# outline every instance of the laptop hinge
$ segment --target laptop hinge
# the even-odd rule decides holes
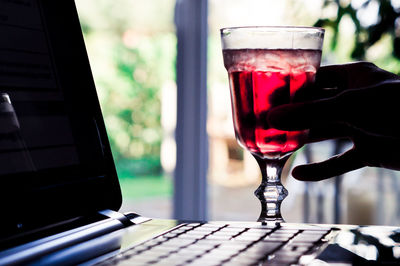
[[[135,224],[127,217],[123,214],[109,209],[104,209],[106,210],[99,211],[100,214],[112,219],[114,219],[120,221],[123,225],[128,226]]]

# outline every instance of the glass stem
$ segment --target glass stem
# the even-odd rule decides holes
[[[281,210],[280,210],[282,201],[288,196],[288,192],[281,182],[281,175],[283,167],[289,157],[287,156],[283,158],[277,159],[264,159],[257,157],[259,156],[254,155],[258,163],[261,170],[262,176],[262,180],[260,185],[254,193],[256,197],[260,200],[261,206],[261,212],[258,221],[263,222],[271,221],[284,222],[284,220],[281,214]]]

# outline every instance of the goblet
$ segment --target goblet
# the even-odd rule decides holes
[[[228,72],[231,96],[232,112],[236,139],[241,146],[249,151],[256,159],[260,168],[262,176],[261,184],[254,193],[261,203],[261,211],[258,221],[262,222],[271,221],[283,221],[280,209],[283,200],[289,193],[281,182],[281,174],[283,166],[291,154],[304,144],[307,131],[284,131],[273,128],[268,125],[267,118],[268,111],[273,107],[294,102],[296,97],[306,90],[314,82],[316,72],[320,64],[324,29],[309,27],[269,27],[234,27],[221,29],[221,35],[224,64]]]

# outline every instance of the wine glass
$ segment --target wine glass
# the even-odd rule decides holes
[[[307,131],[283,131],[270,127],[267,122],[267,115],[270,108],[293,102],[296,95],[307,89],[315,79],[315,75],[320,63],[324,29],[311,27],[279,27],[258,26],[254,27],[234,27],[221,29],[221,35],[224,64],[229,76],[233,119],[236,138],[240,145],[249,151],[257,161],[263,178],[260,185],[254,193],[261,203],[261,211],[258,221],[263,222],[271,221],[284,222],[280,209],[283,200],[289,193],[281,182],[281,174],[283,166],[291,154],[304,144]]]

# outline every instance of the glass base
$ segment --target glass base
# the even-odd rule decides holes
[[[257,221],[260,222],[274,221],[281,222],[285,222],[282,216],[280,210],[282,201],[288,196],[288,192],[284,186],[280,183],[273,183],[261,184],[258,188],[254,193],[256,197],[260,200],[261,206],[261,212],[259,217]]]

